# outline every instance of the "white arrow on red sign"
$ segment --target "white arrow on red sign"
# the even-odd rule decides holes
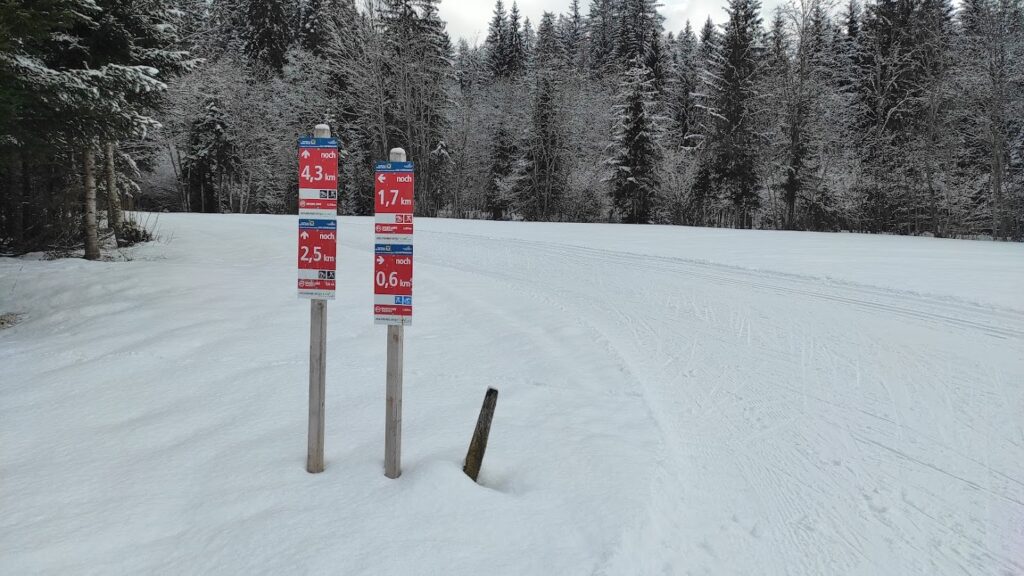
[[[303,239],[307,239],[309,238],[309,234],[305,231],[301,233],[301,238]]]
[[[382,174],[379,174],[377,178],[379,180],[377,181],[381,183],[385,182],[386,177]]]
[[[381,264],[384,262],[384,258],[382,256],[378,256],[377,259],[377,264]]]
[[[310,154],[308,150],[303,150],[302,154],[301,154],[303,158],[307,158],[311,155]]]

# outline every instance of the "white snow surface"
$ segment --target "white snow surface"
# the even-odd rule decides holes
[[[483,574],[496,575],[797,574],[1024,575],[1024,245],[879,236],[651,227],[416,220],[415,324],[406,329],[402,477],[383,477],[385,329],[372,323],[372,219],[341,218],[338,298],[328,305],[326,472],[305,473],[310,304],[295,297],[296,216],[164,215],[159,216],[158,241],[129,250],[130,261],[0,259],[0,313],[21,314],[20,323],[0,331],[0,574]],[[479,486],[462,474],[461,465],[486,387],[501,390]]]

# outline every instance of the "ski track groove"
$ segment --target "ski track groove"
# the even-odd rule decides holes
[[[719,283],[746,286],[774,293],[804,296],[847,304],[922,320],[979,331],[1001,338],[1024,339],[1024,313],[1010,309],[987,307],[949,298],[940,299],[936,297],[870,286],[799,275],[749,269],[722,264],[662,256],[648,255],[521,239],[496,239],[465,234],[426,232],[450,237],[459,236],[504,244],[516,244],[538,252],[545,252],[561,257],[587,256],[637,269],[668,273],[713,281]],[[998,326],[946,314],[897,305],[880,303],[865,299],[871,296],[878,298],[897,298],[901,300],[916,300],[919,304],[978,315],[1009,317],[1017,327]],[[804,288],[794,288],[766,282],[764,280],[790,281],[815,285],[827,282],[830,289],[861,293],[864,297],[847,297]],[[752,277],[763,279],[756,282]]]
[[[688,518],[695,494],[671,483],[690,474],[689,461],[725,460],[743,479],[736,485],[752,493],[754,529],[742,528],[735,513],[730,528],[745,533],[711,541],[712,525],[690,526],[692,539],[673,549],[662,542],[649,544],[686,566],[685,550],[702,550],[714,558],[748,538],[766,538],[771,544],[746,549],[768,571],[805,574],[897,570],[865,552],[880,542],[917,551],[917,559],[929,558],[929,570],[909,558],[900,566],[913,573],[939,573],[939,566],[967,573],[998,565],[1013,572],[1020,566],[1011,558],[987,549],[983,541],[960,538],[948,523],[969,521],[952,515],[943,521],[914,503],[912,510],[936,526],[930,530],[910,515],[889,516],[900,477],[890,471],[882,482],[864,463],[877,467],[891,457],[958,481],[966,487],[1020,507],[1024,505],[1016,495],[1024,482],[954,447],[939,427],[939,439],[911,426],[901,411],[928,388],[927,382],[904,381],[896,394],[885,376],[874,380],[885,396],[890,416],[863,407],[856,399],[874,397],[869,381],[861,382],[861,358],[831,342],[815,343],[813,323],[785,326],[767,312],[723,303],[724,297],[706,292],[714,285],[756,290],[782,298],[797,296],[836,303],[887,318],[897,316],[921,322],[921,330],[957,329],[1002,340],[1024,340],[1024,314],[960,301],[810,277],[752,270],[667,257],[651,256],[534,241],[428,231],[428,242],[453,243],[452,249],[419,253],[419,263],[470,272],[516,288],[561,311],[589,334],[621,367],[625,384],[637,387],[661,442],[662,456],[656,457],[647,515],[625,529],[619,540],[593,570],[595,574],[611,573],[625,538],[644,538],[660,513]],[[771,355],[782,345],[799,356],[799,385],[773,381],[774,399],[737,396],[742,384],[734,379],[732,366],[721,364],[713,371],[696,359],[711,346],[727,350],[741,346]],[[852,485],[861,489],[862,522],[886,526],[886,535],[860,533],[835,505],[824,507],[806,502],[808,494],[842,493]],[[942,387],[945,403],[963,426],[992,441],[992,427],[980,431],[963,411],[988,404],[989,389],[969,389],[969,402],[956,413],[950,387]],[[832,401],[808,390],[824,373],[833,377],[855,371],[859,392],[844,393]],[[635,314],[635,301],[689,315],[698,330],[668,339],[664,334],[680,330],[656,312]],[[824,465],[825,454],[815,456],[811,446],[843,446],[836,473],[826,474],[827,489],[803,481]],[[983,483],[927,462],[927,456],[953,455],[983,471]],[[634,281],[646,273],[684,279],[678,292],[660,294]],[[891,345],[878,333],[856,332],[849,336],[868,349],[885,350]],[[825,558],[816,552],[824,537],[845,543],[840,557]],[[915,456],[874,439],[894,436],[901,444],[914,437]],[[725,441],[717,445],[694,441],[687,433],[699,428]],[[581,300],[572,289],[577,282],[590,282],[600,288]],[[914,369],[934,372],[933,360],[919,354],[912,358]],[[768,465],[784,445],[792,470]],[[667,356],[656,368],[633,360],[646,356]],[[689,335],[692,344],[679,351],[665,348],[665,341],[684,342]],[[581,276],[602,267],[615,269],[628,274]],[[870,420],[840,417],[841,427],[834,427],[832,415],[859,414]],[[800,406],[801,423],[783,409],[795,403]],[[944,416],[928,406],[925,421],[934,423]],[[787,550],[785,559],[764,555],[764,549]],[[697,416],[686,426],[680,426],[678,414]],[[945,536],[938,542],[924,538],[936,529]],[[764,334],[755,319],[769,320],[769,331]],[[655,342],[654,350],[637,349],[638,342]],[[762,520],[782,515],[769,526],[757,529]],[[703,389],[678,386],[705,382],[711,385]],[[993,475],[1005,479],[1002,488],[993,484]],[[763,421],[769,426],[752,430],[750,424]],[[523,254],[543,254],[543,259],[523,258]],[[987,366],[994,381],[1002,375]],[[558,346],[556,339],[545,339],[547,346]],[[998,391],[1009,406],[1004,388]]]

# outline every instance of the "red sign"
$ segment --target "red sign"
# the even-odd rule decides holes
[[[413,165],[409,162],[377,162],[375,177],[375,230],[376,236],[374,274],[374,310],[375,322],[379,324],[404,325],[411,324],[412,312],[414,179]]]
[[[389,295],[412,296],[412,275],[413,259],[412,255],[394,255],[376,254],[375,279],[374,295]]]
[[[337,235],[337,225],[334,219],[310,219],[304,218],[299,220],[298,247],[298,291],[300,297],[315,299],[333,299],[335,295],[336,281]]]
[[[379,165],[375,177],[375,214],[392,213],[403,213],[412,214],[414,198],[414,177],[411,167],[411,163],[402,163],[394,162],[385,164],[401,167],[386,171],[381,171]],[[401,170],[405,164],[410,164],[409,170]]]
[[[299,140],[299,215],[332,216],[337,214],[338,180],[338,154],[336,138],[309,138]]]

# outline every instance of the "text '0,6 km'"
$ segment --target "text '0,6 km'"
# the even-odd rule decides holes
[[[412,320],[414,179],[414,167],[412,162],[378,162],[375,166],[375,235],[376,241],[374,259],[374,316],[376,324],[399,325],[410,325]]]

